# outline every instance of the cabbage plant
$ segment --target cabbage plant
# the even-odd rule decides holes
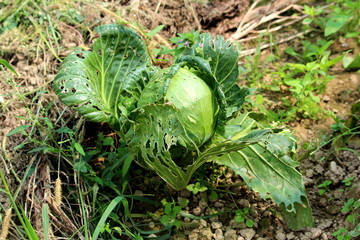
[[[181,190],[187,186],[194,172],[203,164],[211,161],[231,168],[244,179],[248,186],[260,193],[262,198],[272,198],[279,206],[284,218],[292,229],[297,230],[312,224],[312,216],[301,175],[296,169],[298,163],[290,157],[295,148],[295,141],[287,130],[263,128],[251,117],[251,113],[240,111],[248,90],[237,85],[238,69],[238,49],[220,36],[214,38],[209,34],[202,34],[194,44],[184,51],[182,55],[169,68],[161,69],[153,65],[146,45],[142,38],[134,31],[118,24],[113,24],[96,27],[99,36],[90,50],[76,49],[65,58],[54,81],[55,92],[66,105],[73,108],[90,121],[99,122],[107,122],[127,144],[136,162],[143,167],[153,170],[169,185],[176,190]]]

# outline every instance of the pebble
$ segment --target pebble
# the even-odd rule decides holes
[[[318,174],[322,174],[324,172],[324,168],[320,165],[316,165],[314,168],[315,172],[320,173]]]
[[[291,240],[295,238],[295,236],[293,232],[290,232],[290,233],[286,235],[286,238],[289,240]]]
[[[319,206],[322,207],[326,207],[328,204],[328,200],[325,198],[321,198],[319,201]]]
[[[310,231],[310,238],[313,239],[318,239],[322,233],[322,230],[318,228],[312,228]]]
[[[324,240],[328,240],[328,237],[326,233],[322,233],[321,235],[321,239]]]
[[[314,174],[314,170],[312,169],[308,169],[307,171],[306,169],[305,175],[309,178],[311,178]]]
[[[207,227],[207,222],[203,219],[198,220],[200,221],[200,225],[203,227]]]
[[[212,222],[211,225],[212,228],[215,229],[220,229],[221,228],[223,224],[220,222]]]
[[[250,202],[246,199],[240,199],[239,201],[238,199],[238,204],[242,207],[247,208],[245,207],[250,207]]]
[[[237,234],[235,230],[233,229],[229,229],[231,230],[227,230],[224,235],[225,239],[228,240],[237,240]]]
[[[195,216],[199,216],[201,214],[201,210],[200,207],[197,207],[193,209],[193,213]]]
[[[253,229],[249,228],[245,229],[240,230],[240,235],[244,237],[245,239],[246,240],[250,240],[254,237],[256,233]]]
[[[219,208],[224,207],[224,203],[218,201],[214,203],[214,207]]]
[[[275,238],[276,236],[276,240],[286,240],[286,235],[282,232],[279,231],[277,232]]]
[[[155,223],[153,222],[149,222],[148,226],[150,226],[148,227],[152,229],[155,228]]]
[[[201,239],[206,239],[210,240],[212,239],[214,235],[211,230],[210,228],[206,228],[202,230],[201,229],[201,234],[204,238]]]
[[[214,239],[217,240],[223,240],[224,238],[223,233],[221,229],[217,229],[215,230]]]
[[[301,240],[311,240],[307,235],[303,234],[301,234],[300,237]]]
[[[328,95],[324,95],[326,96],[323,96],[322,100],[325,102],[329,102],[330,101],[330,97]]]

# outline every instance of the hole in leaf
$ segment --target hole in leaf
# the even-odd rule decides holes
[[[93,108],[94,108],[98,111],[100,111],[100,108],[98,106],[94,105],[93,104]]]
[[[85,58],[82,52],[80,52],[76,54],[77,57],[81,59],[84,59]]]
[[[71,92],[75,94],[77,91],[75,88],[71,88]]]

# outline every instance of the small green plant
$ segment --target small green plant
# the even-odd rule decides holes
[[[332,37],[342,35],[346,37],[358,37],[359,35],[358,29],[360,18],[360,5],[358,1],[346,0],[327,0],[328,3],[331,3],[325,8],[321,7],[312,7],[305,5],[304,8],[304,12],[309,16],[303,20],[303,24],[308,27],[320,27],[323,31],[325,37]]]
[[[360,236],[360,211],[359,213],[360,207],[360,199],[355,200],[354,198],[350,198],[345,202],[343,207],[341,210],[342,213],[347,214],[346,221],[352,226],[356,226],[351,230],[347,229],[349,228],[344,227],[337,230],[336,232],[332,233],[332,235],[337,237],[338,240],[349,240]]]
[[[325,194],[326,192],[330,192],[330,188],[329,187],[332,183],[332,181],[330,180],[326,180],[324,181],[320,184],[318,186],[319,190],[319,194],[320,196]]]
[[[289,86],[289,89],[293,94],[291,99],[282,98],[284,105],[288,107],[287,120],[299,117],[312,118],[319,118],[325,114],[331,114],[319,107],[320,98],[317,95],[323,93],[326,87],[327,83],[334,78],[328,74],[328,69],[342,59],[343,55],[330,59],[331,52],[328,49],[332,43],[332,41],[318,40],[316,44],[312,44],[307,41],[303,41],[304,50],[302,55],[297,53],[289,47],[286,52],[304,63],[288,63],[282,68],[278,72],[274,73],[285,85]]]
[[[178,228],[181,226],[181,222],[175,218],[180,214],[181,210],[181,207],[176,205],[174,202],[168,202],[164,199],[162,202],[164,211],[164,215],[160,218],[160,222],[165,226],[170,224]]]
[[[206,186],[202,186],[200,182],[196,182],[195,184],[190,184],[185,188],[190,191],[195,195],[200,192],[204,192],[207,191],[208,188]]]
[[[344,183],[345,186],[350,187],[352,185],[353,181],[355,178],[356,177],[350,177],[346,179],[341,181],[343,183]]]
[[[237,209],[235,212],[235,221],[238,223],[242,223],[244,222],[247,227],[252,228],[254,225],[254,223],[252,219],[250,219],[248,215],[250,214],[251,208],[245,208],[241,209]]]

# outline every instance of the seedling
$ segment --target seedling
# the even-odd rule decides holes
[[[330,180],[325,180],[325,181],[318,185],[319,191],[319,195],[322,195],[326,193],[326,192],[330,192],[329,184],[330,186],[332,183],[332,181]]]
[[[235,213],[235,220],[237,223],[241,223],[245,222],[245,225],[250,228],[252,228],[254,224],[253,220],[248,217],[249,214],[251,210],[250,208],[245,208],[241,209],[237,209]]]
[[[200,192],[205,192],[208,188],[206,186],[202,186],[200,182],[196,182],[195,184],[190,184],[185,188],[190,191],[195,195]]]
[[[177,228],[178,228],[181,226],[181,222],[180,221],[176,219],[177,215],[181,212],[181,207],[176,205],[174,202],[167,202],[165,199],[161,201],[164,207],[164,214],[161,218],[160,220],[162,224],[166,225],[171,224]]]
[[[346,179],[341,181],[341,182],[345,184],[345,186],[349,186],[348,187],[352,185],[352,183],[355,178],[356,177],[350,177]]]

